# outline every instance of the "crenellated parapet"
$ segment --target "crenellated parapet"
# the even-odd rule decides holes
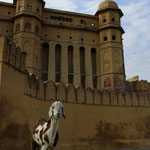
[[[20,51],[22,50],[18,47],[16,47],[16,45],[8,39],[5,37],[1,36],[0,39],[0,60],[1,62],[11,66],[18,70],[25,72],[25,68],[26,56],[26,52]]]
[[[36,78],[35,75],[27,73],[26,75],[25,82],[25,95],[27,95],[37,99],[44,100],[49,100],[56,99],[63,100],[67,103],[73,103],[89,105],[111,106],[115,106],[134,107],[150,107],[150,94],[146,93],[136,92],[120,92],[108,91],[92,90],[91,88],[87,88],[85,89],[80,86],[76,87],[72,85],[65,85],[61,82],[55,83],[52,81],[48,81],[44,82],[41,80]]]
[[[150,93],[150,83],[146,80],[140,80],[142,81],[137,80],[135,81],[129,82],[128,80],[126,83],[126,89],[129,91],[139,92],[143,92]]]

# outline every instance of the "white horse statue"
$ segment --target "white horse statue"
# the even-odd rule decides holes
[[[63,116],[65,119],[64,106],[62,101],[56,100],[51,106],[49,110],[49,114],[50,120],[47,121],[43,119],[38,121],[38,123],[35,127],[32,134],[33,138],[32,145],[32,150],[48,150],[48,148],[51,148],[51,150],[55,150],[58,140],[58,131],[59,119]]]

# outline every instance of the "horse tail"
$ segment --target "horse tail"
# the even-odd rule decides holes
[[[39,146],[33,139],[32,142],[32,150],[39,150]]]

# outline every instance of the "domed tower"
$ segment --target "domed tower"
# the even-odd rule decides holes
[[[95,15],[98,16],[99,20],[99,57],[100,77],[100,86],[102,90],[119,90],[123,91],[125,87],[125,76],[124,61],[123,50],[122,39],[122,35],[124,31],[121,26],[120,21],[120,19],[123,15],[122,11],[118,8],[118,6],[115,1],[110,0],[106,0],[100,4],[97,11]]]
[[[23,50],[27,52],[26,68],[30,73],[34,73],[37,77],[40,77],[40,67],[41,69],[40,62],[40,41],[41,31],[42,13],[42,8],[44,7],[45,3],[43,0],[14,0],[14,4],[16,7],[16,14],[14,17],[14,27],[13,40],[16,44],[18,46]]]

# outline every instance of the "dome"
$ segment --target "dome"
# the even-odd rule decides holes
[[[118,9],[118,7],[117,3],[112,0],[106,0],[101,3],[100,4],[97,11],[103,10],[103,9],[107,8],[111,8]]]

